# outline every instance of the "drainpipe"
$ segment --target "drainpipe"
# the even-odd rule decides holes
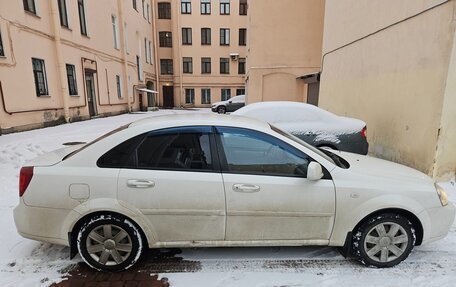
[[[178,58],[175,62],[179,63],[173,68],[175,69],[177,68],[179,72],[179,82],[180,94],[179,96],[180,106],[184,106],[183,95],[184,95],[183,86],[183,71],[181,62],[182,60],[182,30],[180,18],[180,13],[178,12],[176,13],[177,23],[177,31],[178,41],[177,50]],[[175,11],[179,11],[179,1],[176,1],[176,6]],[[175,59],[175,55],[173,55],[174,57],[174,61]]]
[[[122,68],[122,72],[123,78],[122,76],[123,87],[122,92],[127,99],[128,109],[129,112],[132,112],[132,107],[128,91],[129,91],[128,84],[129,86],[128,79],[128,66],[126,49],[125,42],[129,39],[125,39],[125,24],[123,12],[123,0],[117,0],[118,9],[119,17],[119,23],[118,23],[120,35],[119,34],[119,39],[121,50]],[[135,97],[135,94],[133,90],[133,97]]]
[[[154,49],[153,48],[154,56],[154,61],[156,81],[156,86],[155,88],[158,93],[160,85],[159,78],[159,67],[158,69],[159,61],[158,57],[157,30],[157,21],[158,17],[156,9],[157,9],[157,2],[153,0],[151,4],[152,8],[152,19],[153,23],[152,28],[153,38],[152,36],[153,41],[153,45]],[[161,97],[157,96],[157,101],[155,101],[155,105],[158,106],[160,105],[160,98]]]
[[[62,98],[63,102],[64,116],[66,122],[70,122],[69,108],[69,104],[68,91],[66,80],[66,68],[65,64],[63,60],[61,44],[60,25],[60,18],[57,5],[57,1],[48,1],[51,5],[51,19],[53,27],[54,37],[54,42],[56,51],[57,61],[57,65],[59,76],[60,94]]]

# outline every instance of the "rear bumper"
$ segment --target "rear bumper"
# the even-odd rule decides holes
[[[56,244],[69,246],[68,238],[66,233],[62,236],[61,228],[62,228],[64,221],[68,214],[69,210],[31,207],[24,204],[21,198],[19,205],[14,210],[13,214],[16,227],[18,232],[22,237],[34,240]]]
[[[443,207],[428,209],[420,213],[419,217],[423,217],[424,232],[423,243],[428,243],[445,237],[448,233],[454,221],[456,213],[456,208],[453,203],[449,203],[447,206]]]

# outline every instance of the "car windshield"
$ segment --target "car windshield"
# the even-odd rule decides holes
[[[322,157],[326,160],[336,165],[338,165],[332,158],[325,153],[313,146],[303,141],[295,136],[280,129],[270,124],[271,129],[276,132],[283,136],[284,136],[293,141],[309,149],[315,153]]]
[[[126,124],[103,135],[99,137],[78,149],[72,152],[65,156],[62,160],[63,161],[67,159],[81,151],[95,143],[109,136],[114,134],[127,128],[131,124]]]

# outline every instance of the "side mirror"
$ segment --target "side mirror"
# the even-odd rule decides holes
[[[232,101],[230,101],[227,103],[232,103]]]
[[[322,166],[318,163],[313,161],[314,162],[310,162],[307,168],[307,179],[313,181],[320,180],[323,176]]]

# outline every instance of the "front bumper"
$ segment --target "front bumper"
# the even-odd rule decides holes
[[[456,213],[456,208],[454,204],[450,202],[449,204],[443,207],[439,207],[425,210],[419,214],[419,217],[423,218],[422,222],[424,226],[424,230],[423,243],[431,242],[442,238],[447,235],[454,221]]]
[[[218,108],[216,105],[215,107],[211,107],[212,112],[217,112],[217,108]]]
[[[39,241],[68,246],[69,244],[67,236],[67,233],[62,234],[62,228],[64,221],[68,214],[69,210],[45,208],[26,206],[21,198],[19,205],[14,210],[13,214],[16,227],[18,232],[22,237]]]

